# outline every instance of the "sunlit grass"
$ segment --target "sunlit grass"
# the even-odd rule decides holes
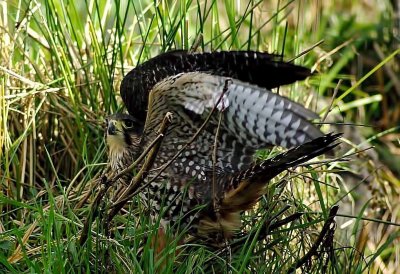
[[[341,1],[247,1],[87,1],[20,1],[0,2],[0,190],[0,272],[128,272],[154,272],[163,267],[166,272],[175,273],[231,272],[240,273],[247,271],[270,272],[287,271],[309,248],[318,235],[330,207],[340,201],[342,215],[347,215],[339,225],[327,272],[394,272],[399,266],[398,228],[390,224],[398,222],[399,168],[395,163],[399,156],[399,105],[400,91],[398,81],[399,70],[392,9],[388,1],[364,1],[359,5]],[[106,165],[103,122],[106,115],[123,109],[119,94],[119,85],[123,76],[134,66],[161,52],[177,48],[204,51],[224,49],[261,50],[285,55],[287,61],[309,48],[314,49],[296,59],[295,63],[314,68],[317,75],[303,83],[280,88],[279,92],[289,96],[324,115],[338,82],[342,80],[327,121],[337,125],[323,125],[323,131],[344,131],[344,144],[338,155],[356,152],[374,144],[378,150],[368,150],[351,157],[351,162],[326,164],[314,169],[302,168],[285,176],[287,184],[278,179],[269,186],[269,193],[251,213],[243,216],[244,228],[250,235],[239,248],[214,249],[200,243],[181,244],[177,241],[172,243],[161,258],[155,259],[150,240],[158,227],[149,221],[144,208],[136,201],[116,218],[113,238],[106,238],[101,229],[101,217],[94,220],[89,238],[84,246],[79,246],[78,240],[92,200],[98,190],[94,179]],[[269,234],[264,242],[256,238],[265,220],[273,222],[303,211],[301,218]],[[319,273],[324,270],[323,258],[316,258],[309,272]],[[347,231],[340,226],[351,219],[347,216],[355,218]],[[343,122],[373,126],[365,127],[338,125]],[[321,39],[326,42],[313,48]]]

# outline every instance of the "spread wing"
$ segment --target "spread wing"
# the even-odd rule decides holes
[[[254,150],[272,145],[276,145],[288,148],[299,145],[323,135],[309,120],[319,118],[316,114],[300,105],[284,97],[278,95],[264,88],[234,79],[198,72],[180,74],[166,78],[154,86],[149,95],[148,111],[143,136],[143,142],[147,143],[154,139],[158,128],[165,114],[169,111],[173,113],[173,122],[163,142],[162,151],[164,158],[173,156],[195,133],[209,115],[215,106],[215,112],[204,129],[198,137],[176,161],[173,166],[176,172],[186,174],[203,179],[208,170],[213,166],[212,156],[215,139],[217,142],[217,161],[216,166],[225,170],[237,171],[247,167],[251,163]],[[217,127],[220,132],[216,138]]]
[[[139,65],[128,73],[122,81],[120,89],[121,95],[129,113],[140,120],[145,119],[149,93],[158,82],[167,77],[179,74],[179,73],[200,71],[215,75],[230,77],[266,88],[270,89],[304,79],[311,74],[309,69],[282,61],[282,57],[275,55],[261,52],[247,51],[224,51],[200,53],[193,53],[183,50],[176,50],[161,54]]]

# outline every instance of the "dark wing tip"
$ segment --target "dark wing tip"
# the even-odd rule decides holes
[[[263,52],[249,51],[222,51],[199,53],[194,53],[183,50],[173,50],[161,54],[142,63],[128,73],[123,79],[121,83],[120,90],[121,96],[129,113],[141,120],[145,120],[148,100],[148,94],[155,84],[166,77],[175,75],[183,72],[202,71],[221,76],[230,77],[265,88],[270,89],[283,85],[289,84],[299,80],[303,80],[311,75],[311,71],[307,68],[282,61],[281,56],[276,55]]]
[[[324,139],[326,143],[333,143],[335,141],[339,140],[343,135],[343,133],[338,133],[330,132],[328,133],[321,137],[319,137]]]

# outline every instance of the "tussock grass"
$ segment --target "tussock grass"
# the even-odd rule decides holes
[[[0,272],[115,272],[152,273],[162,268],[167,272],[186,273],[231,272],[285,272],[307,252],[317,237],[332,205],[340,203],[338,226],[333,242],[326,242],[326,254],[314,258],[307,272],[318,273],[322,271],[340,273],[369,272],[394,273],[399,267],[399,208],[399,136],[400,104],[398,29],[394,17],[395,11],[388,1],[362,1],[358,4],[345,1],[213,1],[65,1],[51,0],[35,1],[13,0],[0,2],[0,210]],[[157,224],[149,221],[146,211],[136,199],[115,219],[113,239],[105,237],[101,228],[101,217],[94,220],[88,240],[84,246],[78,245],[78,239],[98,187],[96,180],[106,165],[103,120],[108,114],[123,110],[118,88],[123,75],[139,63],[161,52],[176,48],[203,50],[234,49],[267,51],[286,55],[287,59],[302,55],[294,61],[313,68],[319,73],[307,81],[278,89],[284,94],[325,115],[332,100],[332,108],[325,121],[334,125],[323,125],[324,131],[341,131],[345,134],[339,155],[349,155],[350,162],[331,162],[304,167],[283,175],[270,184],[269,193],[253,211],[243,216],[244,233],[249,234],[239,244],[216,249],[197,242],[181,245],[177,238],[159,259],[154,259],[150,239],[157,229]],[[265,233],[264,223],[273,224],[300,212],[304,213],[293,221],[267,233],[263,240],[258,239],[259,234]],[[267,157],[273,152],[260,152],[260,157]],[[377,149],[363,150],[374,144]],[[309,53],[301,55],[307,48],[312,48]]]

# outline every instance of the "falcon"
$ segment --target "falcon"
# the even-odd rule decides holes
[[[168,112],[172,113],[172,120],[164,137],[151,171],[146,179],[149,184],[140,194],[155,217],[160,217],[163,230],[169,227],[176,230],[185,226],[191,235],[220,242],[230,238],[240,229],[240,213],[251,208],[265,192],[267,183],[280,173],[301,164],[334,148],[339,135],[329,134],[325,135],[310,121],[319,117],[301,105],[275,93],[270,89],[304,79],[311,74],[307,68],[281,61],[277,56],[259,52],[243,51],[200,53],[191,53],[184,51],[172,51],[160,55],[138,66],[126,75],[121,84],[121,95],[129,114],[115,114],[108,117],[106,135],[111,169],[117,173],[129,166],[158,135],[157,131],[163,119]],[[254,157],[256,150],[278,145],[289,150],[272,158],[256,163]],[[119,181],[128,185],[134,174],[125,174]],[[188,142],[199,131],[192,143]]]

